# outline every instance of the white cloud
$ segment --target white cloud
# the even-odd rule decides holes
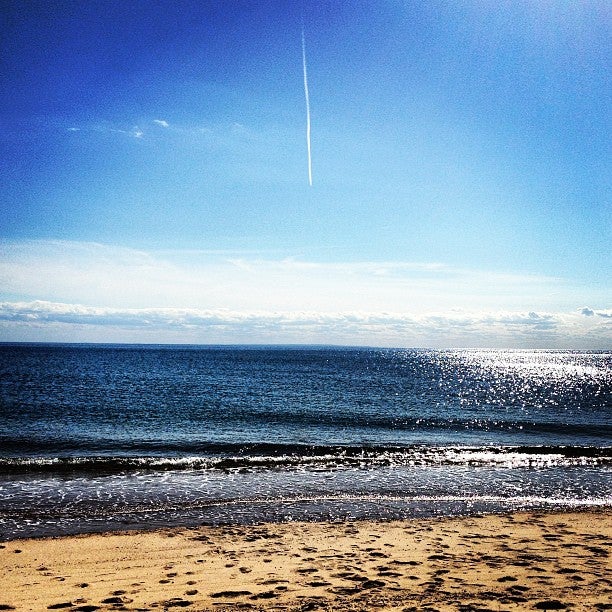
[[[528,313],[508,312],[490,313],[462,312],[419,315],[395,312],[242,311],[170,308],[120,309],[41,301],[0,303],[0,328],[5,338],[27,340],[38,335],[46,339],[90,341],[131,341],[217,343],[324,343],[353,345],[454,347],[563,348],[602,348],[612,342],[612,325],[603,319],[586,318],[578,313]]]
[[[579,309],[580,313],[584,316],[591,317],[596,316],[608,319],[612,319],[612,309],[603,309],[595,310],[591,308],[587,307],[582,307],[584,308]]]
[[[145,135],[144,131],[140,126],[136,125],[130,128],[125,125],[107,122],[90,123],[79,126],[71,126],[66,128],[66,131],[74,133],[79,132],[86,134],[90,133],[99,134],[118,134],[129,137],[141,139]]]
[[[579,303],[599,304],[605,297],[554,278],[459,269],[436,262],[317,262],[292,258],[264,259],[255,254],[196,251],[154,253],[101,244],[58,241],[0,242],[0,299],[4,299],[0,339],[34,339],[42,334],[58,340],[69,336],[85,340],[203,342],[300,342],[410,346],[602,347],[611,344],[612,311],[589,307],[575,308]]]
[[[551,308],[545,297],[563,289],[563,282],[552,278],[490,273],[453,268],[439,263],[399,262],[319,262],[299,260],[294,258],[270,259],[223,254],[192,253],[187,256],[179,252],[159,254],[100,244],[56,241],[5,242],[0,253],[0,281],[5,295],[18,296],[22,299],[98,304],[111,307],[134,308],[154,307],[221,308],[248,310],[381,311],[442,311],[454,308],[473,309],[500,309]]]
[[[76,126],[65,126],[61,129],[74,133],[78,132],[83,135],[100,136],[114,135],[130,139],[154,139],[185,151],[201,152],[203,148],[216,151],[220,149],[230,151],[237,163],[246,158],[253,164],[262,155],[283,155],[283,148],[296,138],[296,134],[273,124],[256,128],[234,121],[229,118],[225,121],[208,124],[194,123],[172,124],[165,119],[140,117],[135,124],[129,120],[125,122],[96,121]],[[274,169],[266,165],[265,169],[270,172]],[[249,178],[257,181],[257,174]],[[283,174],[279,179],[288,180]],[[258,167],[257,171],[261,173],[263,169]]]

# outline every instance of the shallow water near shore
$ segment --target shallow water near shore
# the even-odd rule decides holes
[[[538,508],[571,509],[612,506],[612,356],[609,352],[349,349],[335,348],[0,345],[0,538],[9,538],[162,526],[359,518],[380,519],[456,515]]]

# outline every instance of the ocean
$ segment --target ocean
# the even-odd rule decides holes
[[[408,350],[365,348],[0,344],[0,539],[185,525],[253,523],[265,521],[380,519],[463,515],[531,509],[579,509],[612,506],[612,353],[603,351],[463,350]]]

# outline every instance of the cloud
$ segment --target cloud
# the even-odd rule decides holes
[[[37,331],[60,341],[69,338],[80,341],[137,341],[215,343],[314,343],[354,345],[455,347],[562,348],[591,348],[592,332],[597,329],[603,344],[612,340],[612,327],[595,319],[585,320],[579,313],[480,313],[472,312],[434,313],[423,315],[393,312],[235,311],[224,309],[152,308],[134,309],[109,308],[42,301],[0,303],[0,327],[6,337],[28,339]]]
[[[137,138],[141,138],[147,135],[152,135],[152,131],[146,131],[146,126],[154,125],[165,129],[156,131],[156,136],[160,138],[163,131],[168,138],[174,138],[174,143],[184,146],[189,146],[206,144],[212,147],[222,147],[230,149],[246,145],[252,146],[256,144],[265,148],[283,146],[296,135],[284,131],[276,125],[262,126],[255,128],[229,118],[225,121],[204,124],[196,123],[170,124],[167,120],[159,118],[150,119],[141,117],[137,121],[113,122],[101,120],[75,126],[64,127],[65,131],[104,134],[119,134]]]
[[[103,121],[102,122],[90,123],[78,126],[70,126],[65,128],[67,132],[75,133],[79,132],[83,134],[117,134],[128,137],[140,139],[145,136],[144,130],[138,125],[133,125],[131,128],[124,124],[120,124]],[[164,127],[168,127],[167,123]]]
[[[436,262],[326,262],[286,257],[270,258],[270,254],[202,251],[167,251],[157,253],[97,243],[40,240],[0,242],[0,300],[4,300],[0,316],[2,339],[79,339],[83,341],[234,343],[251,342],[363,344],[386,346],[453,346],[601,348],[611,344],[612,311],[587,308],[575,309],[575,303],[598,303],[602,298],[554,278],[462,269]]]
[[[320,262],[288,257],[273,259],[259,257],[255,254],[174,252],[156,253],[95,243],[42,241],[0,242],[0,284],[3,288],[2,295],[28,300],[97,304],[119,308],[172,307],[198,308],[203,307],[237,310],[259,310],[363,311],[376,312],[393,311],[430,312],[461,308],[465,310],[522,310],[526,304],[557,310],[557,304],[546,304],[546,296],[563,290],[563,283],[557,279],[536,276],[512,275],[461,269],[434,262]]]
[[[588,307],[583,307],[585,308],[580,309],[580,313],[585,316],[590,317],[597,316],[606,319],[612,319],[612,309],[606,310],[594,310]]]

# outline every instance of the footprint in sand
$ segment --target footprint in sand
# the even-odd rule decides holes
[[[266,599],[270,599],[279,597],[279,594],[274,591],[266,591],[251,596],[250,598],[251,600]]]
[[[120,604],[131,603],[133,600],[126,598],[125,598],[118,596],[112,596],[114,597],[109,597],[105,599],[103,599],[101,603],[108,604]]]
[[[497,579],[498,582],[502,582],[517,581],[517,578],[516,578],[512,576],[504,576]]]
[[[567,605],[557,600],[549,600],[547,601],[541,601],[536,603],[534,607],[539,610],[560,610],[567,609]]]
[[[223,591],[209,594],[211,598],[235,598],[243,596],[252,595],[252,592],[244,590],[239,591]]]
[[[175,598],[163,601],[158,603],[166,609],[174,607],[186,607],[191,606],[193,602],[179,598]]]

